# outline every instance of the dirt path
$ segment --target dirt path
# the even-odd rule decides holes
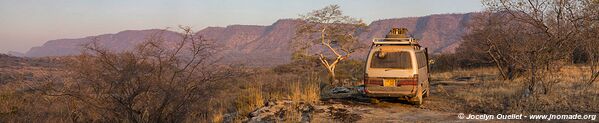
[[[357,97],[338,99],[332,99],[327,101],[323,101],[323,104],[315,106],[315,112],[311,118],[313,122],[417,122],[457,122],[460,120],[457,116],[462,108],[460,106],[459,101],[452,97],[453,92],[462,90],[468,84],[449,82],[433,82],[431,88],[432,92],[430,97],[425,98],[425,103],[420,106],[413,105],[405,101],[392,99],[382,99],[377,103],[373,103],[368,97]]]

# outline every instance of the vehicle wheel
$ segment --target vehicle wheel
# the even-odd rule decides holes
[[[427,83],[425,85],[425,94],[422,96],[426,98],[427,97],[429,97],[431,92],[430,88],[430,84],[427,80]]]
[[[411,98],[410,101],[412,103],[416,105],[422,105],[423,103],[423,88],[420,84],[417,88],[416,96]]]

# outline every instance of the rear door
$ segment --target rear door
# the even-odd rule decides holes
[[[414,72],[414,68],[412,63],[413,57],[412,58],[413,51],[407,50],[403,47],[391,46],[385,46],[382,48],[378,47],[374,49],[371,53],[367,62],[367,66],[366,73],[368,77],[387,78],[404,78],[413,77]],[[383,55],[381,55],[381,51]]]

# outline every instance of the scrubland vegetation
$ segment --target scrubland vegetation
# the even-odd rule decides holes
[[[0,122],[242,122],[247,120],[250,113],[277,100],[289,101],[294,107],[277,114],[279,122],[299,122],[304,113],[301,107],[307,104],[317,105],[323,100],[323,94],[335,86],[355,86],[362,82],[364,61],[349,59],[349,55],[359,48],[353,37],[343,37],[351,34],[362,24],[357,20],[336,13],[340,20],[350,20],[339,28],[326,26],[340,24],[310,21],[311,30],[303,33],[306,39],[293,56],[293,62],[269,68],[227,64],[219,64],[219,58],[213,57],[217,46],[185,27],[180,28],[180,41],[166,41],[157,34],[138,46],[135,50],[115,53],[93,43],[87,46],[84,54],[76,56],[48,58],[22,58],[0,55]],[[471,32],[463,37],[463,43],[454,54],[438,54],[433,57],[431,84],[442,81],[467,81],[466,85],[448,92],[441,86],[436,86],[432,94],[446,100],[445,105],[432,104],[426,108],[476,113],[572,114],[579,113],[595,113],[599,112],[598,69],[599,19],[598,10],[599,0],[563,1],[485,0],[486,11],[482,12],[471,25]],[[312,19],[327,12],[337,12],[338,7],[332,6],[310,13],[303,19]],[[308,53],[313,46],[326,49],[314,56]],[[340,34],[325,31],[329,29],[345,29],[341,27],[349,28]]]
[[[519,0],[488,0],[482,2],[488,9],[477,16],[470,26],[471,32],[463,37],[464,41],[454,54],[444,54],[435,56],[436,62],[433,66],[437,71],[435,79],[447,79],[460,74],[468,74],[464,76],[478,76],[474,84],[462,93],[458,93],[455,97],[463,100],[465,111],[480,113],[496,114],[498,113],[553,114],[597,113],[597,77],[599,73],[596,62],[599,57],[597,53],[599,21],[597,11],[598,0],[551,1]],[[467,69],[472,72],[464,72],[459,69]],[[494,76],[489,78],[484,76]]]
[[[492,67],[474,68],[434,73],[431,78],[435,81],[451,81],[462,78],[468,77],[467,82],[471,83],[461,88],[448,93],[447,97],[454,98],[455,103],[461,103],[450,107],[460,112],[465,112],[479,114],[574,114],[593,114],[599,111],[597,96],[599,96],[598,85],[594,84],[590,86],[584,80],[583,75],[589,72],[589,68],[583,68],[569,65],[556,72],[561,75],[550,79],[558,79],[557,83],[551,87],[552,91],[547,94],[533,94],[527,91],[527,85],[530,80],[523,78],[519,78],[512,80],[503,80],[496,69]],[[445,95],[444,90],[436,93],[439,95]],[[438,85],[437,88],[444,88]]]

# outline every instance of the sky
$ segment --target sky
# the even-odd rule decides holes
[[[452,13],[462,13],[482,11],[483,7],[479,0],[0,0],[0,53],[5,53],[9,51],[15,51],[24,53],[32,47],[41,45],[49,40],[69,38],[78,38],[103,34],[115,33],[126,30],[161,29],[169,27],[177,27],[181,25],[190,26],[197,31],[209,26],[224,26],[236,24],[251,25],[270,25],[279,19],[288,18],[298,18],[300,14],[304,14],[332,4],[338,4],[346,15],[362,19],[367,23],[382,19],[422,16],[433,14]]]

